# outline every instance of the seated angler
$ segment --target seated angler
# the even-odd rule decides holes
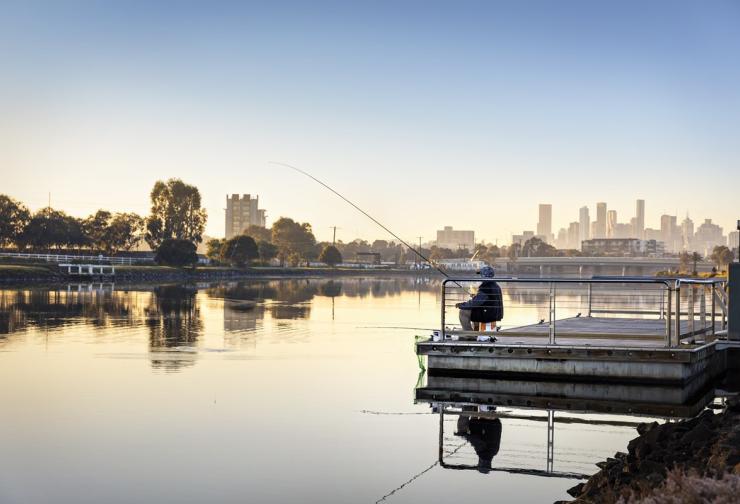
[[[502,292],[500,287],[497,282],[490,280],[495,277],[495,272],[493,268],[489,266],[484,266],[478,273],[485,279],[489,279],[482,281],[475,296],[466,302],[455,304],[460,311],[459,316],[461,325],[463,330],[471,331],[476,330],[484,331],[489,330],[495,330],[497,321],[502,320],[504,313]]]

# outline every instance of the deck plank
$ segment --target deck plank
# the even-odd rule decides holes
[[[666,321],[659,319],[612,317],[573,317],[556,320],[556,344],[561,345],[576,345],[659,348],[665,347],[665,337]],[[500,344],[546,344],[549,337],[549,327],[547,323],[506,328],[494,334]],[[450,331],[454,334],[471,337],[483,334],[490,335],[495,333],[481,333],[462,331]],[[688,321],[681,320],[681,336],[685,337],[690,334]],[[700,326],[697,320],[694,329],[698,330]]]

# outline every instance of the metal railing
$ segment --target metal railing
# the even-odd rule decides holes
[[[153,258],[149,257],[118,257],[114,256],[92,255],[53,254],[27,253],[15,253],[1,252],[0,257],[5,257],[23,259],[34,259],[52,263],[67,263],[71,261],[81,261],[102,263],[120,265],[130,265],[144,263],[149,263],[153,262]]]
[[[547,334],[547,344],[557,345],[558,323],[566,324],[566,319],[583,318],[615,319],[609,325],[624,328],[621,334],[618,328],[606,336],[614,338],[663,338],[666,347],[676,347],[684,340],[694,340],[701,335],[706,342],[715,339],[717,330],[726,328],[727,300],[726,281],[722,279],[615,277],[603,277],[587,279],[573,278],[492,278],[501,288],[504,316],[495,330],[509,330],[527,327],[541,335]],[[441,283],[441,335],[469,335],[469,331],[451,317],[453,311],[458,314],[458,304],[468,301],[486,278],[448,278]],[[489,303],[478,308],[497,310],[499,306]],[[647,326],[649,331],[640,331]],[[661,321],[656,323],[644,320]]]

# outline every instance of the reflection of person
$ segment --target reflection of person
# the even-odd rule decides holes
[[[457,431],[456,435],[460,436],[467,440],[473,447],[479,458],[478,463],[478,471],[482,473],[488,473],[492,468],[492,461],[494,457],[499,452],[502,430],[502,426],[501,422],[498,418],[493,419],[476,418],[462,415],[458,417]]]
[[[471,331],[475,329],[472,323],[476,323],[477,327],[485,328],[487,324],[490,324],[490,329],[495,329],[496,323],[502,319],[504,313],[502,293],[499,285],[494,280],[484,280],[480,285],[476,294],[473,298],[466,302],[459,303],[455,306],[460,309],[459,317],[463,330]],[[493,268],[489,266],[484,266],[479,272],[481,277],[489,279],[494,278],[495,272]]]

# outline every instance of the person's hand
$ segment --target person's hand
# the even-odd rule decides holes
[[[462,303],[457,303],[456,302],[455,307],[459,309]]]

